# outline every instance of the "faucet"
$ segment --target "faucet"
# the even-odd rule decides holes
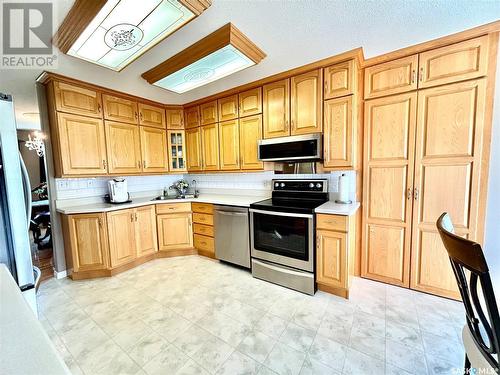
[[[196,186],[196,180],[192,180],[191,183],[193,187],[194,198],[195,197],[196,199],[199,195],[199,191],[197,191]]]

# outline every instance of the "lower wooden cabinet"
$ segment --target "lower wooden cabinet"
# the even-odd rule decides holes
[[[117,267],[132,261],[137,257],[135,226],[135,209],[127,209],[125,210],[121,210],[109,212],[107,214],[107,222],[109,241],[110,265],[112,268]]]
[[[317,247],[316,258],[316,280],[319,289],[348,298],[351,276],[354,272],[355,240],[355,216],[348,216],[317,214],[317,221],[316,244]]]
[[[193,215],[193,220],[195,227],[195,232],[193,239],[194,247],[198,250],[199,254],[213,258],[215,258],[214,227],[213,229],[213,205],[205,203],[192,203]]]
[[[157,216],[158,238],[159,250],[162,251],[176,250],[188,248],[193,248],[192,215],[190,212],[182,212],[184,213],[163,214]]]
[[[135,228],[136,250],[137,257],[145,256],[157,252],[158,248],[157,233],[155,205],[150,205],[136,208],[134,217],[135,221]]]
[[[68,269],[73,269],[73,272],[92,271],[107,269],[109,263],[107,230],[106,225],[106,217],[104,213],[92,213],[88,214],[62,215],[62,223],[64,235],[64,240],[66,260]]]

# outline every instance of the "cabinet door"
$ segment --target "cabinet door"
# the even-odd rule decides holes
[[[56,81],[53,83],[54,87],[54,91],[56,110],[59,111],[82,115],[94,117],[102,118],[101,99],[101,94],[95,90],[89,89]]]
[[[455,82],[481,77],[487,75],[488,43],[488,35],[485,36],[421,53],[419,56],[419,88],[423,88]]]
[[[186,129],[190,128],[199,127],[200,125],[200,111],[199,106],[193,106],[195,107],[186,108],[184,112],[185,121],[185,125]]]
[[[243,170],[256,170],[263,169],[263,163],[258,158],[258,140],[262,139],[262,115],[249,116],[251,117],[240,118],[239,122],[240,130],[240,146],[241,168]]]
[[[185,152],[186,148],[185,141],[185,132],[182,130],[168,130],[167,133],[169,159],[170,163],[169,168],[171,172],[177,171],[182,172],[187,171],[186,166],[186,159]]]
[[[353,120],[352,95],[335,99],[331,99],[324,102],[324,168],[349,167],[353,167],[354,163],[354,143]]]
[[[109,173],[137,173],[142,170],[141,153],[139,127],[135,125],[107,121],[105,122],[107,151],[109,167],[108,167]]]
[[[137,124],[138,118],[138,110],[136,102],[128,99],[113,96],[104,94],[103,96],[104,112],[104,116],[106,120],[118,121],[133,124]]]
[[[291,78],[291,100],[290,104],[291,112],[291,135],[295,135],[322,132],[322,70],[319,69],[314,71],[295,76]]]
[[[109,212],[107,214],[107,221],[109,242],[110,254],[110,264],[112,268],[120,266],[136,259],[137,250],[136,250],[135,227],[135,218],[134,209],[128,209]]]
[[[63,113],[58,113],[58,152],[60,153],[61,167],[61,175],[102,175],[107,173],[107,164],[105,134],[103,120],[94,118]]]
[[[284,80],[269,84],[263,86],[263,130],[264,138],[270,138],[288,136],[290,132],[289,122],[290,114],[290,82],[288,78]]]
[[[418,55],[410,56],[365,68],[365,74],[364,83],[365,87],[364,94],[366,99],[395,94],[417,89],[417,77]]]
[[[220,122],[224,121],[231,120],[238,118],[238,95],[234,95],[224,98],[218,100],[218,108],[219,120]]]
[[[239,100],[239,118],[243,117],[256,115],[262,113],[262,87],[257,88],[253,89],[238,94]]]
[[[107,231],[105,228],[105,216],[101,213],[92,213],[90,214],[82,214],[63,216],[63,228],[67,231],[65,234],[65,243],[70,242],[67,250],[71,249],[72,266],[74,272],[100,270],[108,268],[108,246]]]
[[[192,219],[192,213],[179,213],[177,214],[157,215],[158,234],[159,250],[165,251],[166,250],[176,250],[186,248],[193,248]]]
[[[239,123],[237,119],[219,123],[219,134],[220,156],[220,170],[236,170],[240,169],[240,156],[239,133]]]
[[[166,112],[166,119],[167,129],[184,129],[183,110],[181,109],[167,109]]]
[[[332,231],[318,230],[317,233],[316,278],[318,283],[325,284],[332,287],[343,288],[347,288],[347,263],[348,259],[347,254],[346,233],[334,232]]]
[[[135,233],[137,257],[148,255],[154,253],[158,250],[156,217],[155,206],[153,205],[140,207],[135,209]]]
[[[199,128],[189,129],[185,130],[186,142],[186,155],[187,171],[202,171],[201,146],[201,129]]]
[[[141,151],[142,155],[142,164],[143,172],[168,172],[167,139],[165,130],[141,126],[140,129]]]
[[[355,90],[354,88],[355,80],[355,64],[353,59],[345,62],[324,68],[324,99],[330,99],[353,94]]]
[[[218,125],[216,122],[215,124],[207,125],[201,127],[202,153],[202,160],[203,170],[219,170],[219,144]]]
[[[200,109],[201,125],[207,125],[212,124],[219,121],[218,118],[218,111],[217,100],[214,100],[214,101],[206,103],[200,105]]]
[[[411,288],[448,297],[459,298],[459,294],[447,253],[443,246],[435,225],[437,218],[444,212],[448,212],[452,220],[457,234],[476,241],[478,216],[481,154],[481,146],[484,122],[486,81],[481,79],[421,90],[418,94],[418,103],[413,220]]]
[[[165,111],[164,108],[143,103],[139,103],[138,107],[139,111],[139,124],[144,126],[148,126],[158,128],[165,129],[166,127]]]
[[[364,152],[363,199],[363,237],[362,276],[400,286],[409,286],[409,279],[412,199],[411,192],[413,184],[415,127],[417,98],[416,93],[406,93],[395,96],[366,101],[365,106]]]

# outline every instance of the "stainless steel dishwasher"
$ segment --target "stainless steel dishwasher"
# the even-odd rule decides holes
[[[243,207],[216,205],[215,208],[214,219],[215,241],[215,258],[245,267],[250,269],[250,252],[249,229],[249,221],[248,208]]]

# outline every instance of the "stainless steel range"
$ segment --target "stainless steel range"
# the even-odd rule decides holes
[[[315,222],[314,209],[328,200],[328,187],[326,179],[274,179],[273,184],[272,198],[251,204],[250,209],[250,219],[252,270],[253,276],[309,294],[315,294],[314,262],[315,258]]]

